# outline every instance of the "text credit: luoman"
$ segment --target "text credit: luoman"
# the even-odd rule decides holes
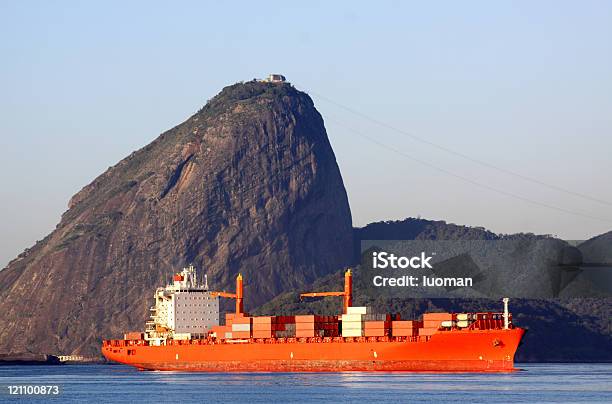
[[[387,277],[380,275],[373,276],[373,284],[377,287],[417,287],[421,286],[428,287],[473,287],[473,280],[471,277],[441,277],[422,275],[406,275],[391,277]],[[428,269],[434,269],[431,261],[435,253],[429,255],[422,251],[420,255],[410,257],[400,256],[383,251],[372,252],[372,267],[374,270],[379,269],[405,269],[409,270]]]

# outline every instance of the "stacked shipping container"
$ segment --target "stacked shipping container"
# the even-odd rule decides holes
[[[383,337],[387,336],[402,337],[430,336],[438,332],[442,328],[466,328],[475,321],[487,322],[495,322],[500,320],[483,315],[477,318],[465,313],[454,314],[448,313],[424,313],[422,321],[415,321],[399,320],[399,315],[394,319],[388,314],[373,314],[368,307],[348,307],[347,313],[341,316],[341,324],[337,316],[304,315],[290,316],[266,316],[252,317],[247,314],[237,315],[233,313],[226,313],[226,326],[214,326],[212,331],[216,337],[229,339],[234,338],[298,338],[321,337]],[[136,332],[130,335],[131,339],[137,339]]]
[[[391,336],[415,336],[419,335],[418,331],[422,326],[422,322],[419,321],[398,320],[392,321],[392,325]]]
[[[296,325],[295,337],[299,338],[312,337],[338,337],[339,333],[338,316],[299,315],[296,315],[295,318],[295,327]]]
[[[423,326],[419,331],[419,335],[424,336],[430,336],[437,333],[443,322],[452,322],[453,318],[453,314],[449,313],[424,313],[423,316]]]
[[[273,325],[276,326],[275,322],[272,317],[253,317],[253,331],[252,338],[272,338],[273,332]]]
[[[295,336],[295,316],[263,316],[261,317],[253,317],[253,331],[252,338],[272,338],[291,337]]]
[[[364,336],[369,337],[388,336],[390,329],[390,322],[384,321],[365,321],[364,328]]]
[[[232,338],[251,338],[251,335],[253,319],[250,317],[235,317],[232,322],[231,326]]]
[[[391,329],[391,315],[387,314],[366,314],[363,316],[364,324],[364,330],[363,335],[367,337],[376,337],[389,336]]]
[[[367,307],[347,307],[347,313],[342,315],[341,319],[342,321],[342,337],[360,337],[364,335],[365,321],[364,317],[369,311]]]

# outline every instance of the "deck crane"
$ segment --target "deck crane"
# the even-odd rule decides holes
[[[216,297],[221,297],[235,299],[236,301],[236,316],[240,316],[244,313],[243,308],[243,278],[240,272],[236,278],[236,293],[231,293],[223,291],[214,291],[210,292],[211,296]]]
[[[344,279],[344,291],[338,292],[312,292],[304,293],[300,294],[300,298],[311,297],[343,296],[343,314],[347,314],[348,308],[352,306],[352,273],[350,268],[345,272]]]

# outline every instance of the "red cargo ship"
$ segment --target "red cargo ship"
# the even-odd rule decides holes
[[[102,353],[109,360],[134,366],[143,370],[169,370],[222,372],[245,371],[285,372],[300,371],[428,371],[455,372],[506,372],[514,370],[514,355],[524,333],[523,329],[514,326],[504,298],[504,313],[425,313],[421,321],[406,321],[390,315],[371,314],[367,307],[352,307],[352,277],[350,269],[345,273],[345,291],[305,293],[302,297],[343,296],[343,311],[342,316],[276,316],[252,317],[243,312],[243,293],[242,276],[237,276],[235,293],[208,291],[207,285],[197,285],[193,266],[174,276],[174,284],[156,290],[156,306],[152,307],[153,315],[145,333],[128,333],[123,340],[103,340]],[[218,325],[218,297],[236,298],[236,312],[227,314],[225,327]]]

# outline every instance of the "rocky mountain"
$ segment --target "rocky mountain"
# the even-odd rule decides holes
[[[481,227],[473,227],[457,225],[443,221],[436,221],[417,218],[407,218],[402,220],[374,222],[363,227],[354,229],[357,255],[359,255],[360,247],[359,243],[363,240],[496,240],[502,237]]]
[[[209,283],[218,289],[231,288],[237,272],[245,273],[248,307],[256,306],[287,290],[298,289],[342,267],[351,260],[353,247],[351,217],[344,185],[320,115],[309,97],[288,84],[253,82],[230,85],[183,123],[162,134],[153,142],[119,162],[74,195],[55,230],[0,271],[0,351],[97,355],[102,337],[119,337],[124,330],[142,329],[155,288],[167,282],[171,273],[192,262],[208,274]]]
[[[552,291],[555,299],[512,299],[514,319],[529,330],[518,353],[518,360],[571,361],[612,360],[611,298],[563,299],[567,284],[581,286],[580,278],[595,279],[610,263],[612,233],[604,234],[575,247],[557,239],[530,234],[498,235],[480,227],[469,227],[421,219],[380,222],[352,230],[350,211],[342,179],[321,118],[311,99],[288,84],[249,82],[228,86],[185,122],[160,135],[156,140],[119,162],[73,196],[55,231],[17,257],[0,274],[0,354],[29,353],[98,355],[101,338],[118,337],[126,330],[143,328],[155,288],[168,282],[171,274],[190,262],[207,273],[210,285],[216,289],[233,289],[233,279],[239,271],[245,275],[246,309],[263,314],[290,314],[318,311],[324,314],[338,313],[340,302],[334,298],[308,302],[299,301],[297,293],[306,290],[336,290],[342,286],[342,267],[359,264],[362,240],[416,240],[499,241],[546,240],[546,250],[527,249],[553,272],[563,269]],[[383,295],[357,293],[355,304],[368,304],[380,311],[400,312],[406,317],[416,317],[426,310],[488,310],[498,308],[500,302],[483,299],[396,298]]]
[[[587,264],[608,265],[612,266],[612,231],[611,231],[592,238],[578,245],[578,248],[582,254],[584,263]]]

